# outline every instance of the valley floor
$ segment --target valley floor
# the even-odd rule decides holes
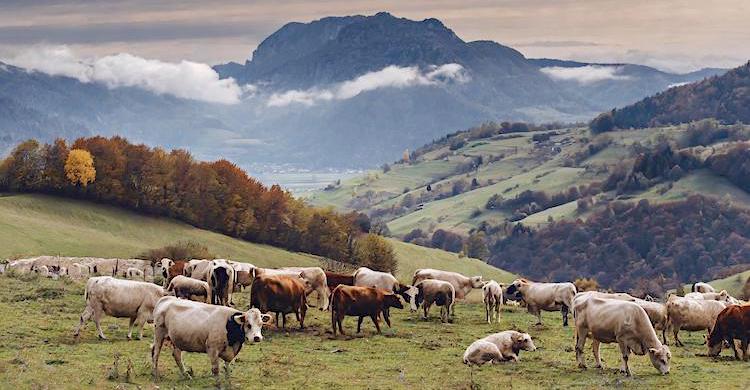
[[[484,311],[479,303],[458,303],[454,323],[442,324],[437,319],[437,309],[429,322],[406,310],[393,310],[393,328],[384,327],[383,335],[376,335],[368,319],[363,326],[365,335],[352,336],[357,323],[351,316],[344,322],[349,337],[331,338],[329,313],[309,310],[305,331],[264,329],[265,340],[261,344],[245,345],[233,367],[229,382],[222,376],[222,384],[237,388],[309,388],[313,389],[364,388],[384,389],[399,388],[485,389],[494,388],[614,388],[737,389],[750,387],[749,363],[731,360],[726,350],[718,360],[705,357],[702,333],[685,334],[686,348],[673,347],[671,375],[660,376],[645,357],[631,357],[632,378],[626,378],[617,371],[619,364],[618,348],[612,344],[601,347],[606,369],[578,370],[575,361],[573,328],[561,328],[559,313],[546,313],[544,327],[533,326],[535,319],[520,309],[508,309],[502,313],[501,323],[489,325],[484,322]],[[132,388],[206,388],[214,385],[208,360],[205,354],[183,354],[183,360],[193,372],[194,379],[181,379],[168,347],[162,354],[160,362],[161,382],[152,383],[149,350],[154,328],[147,326],[143,340],[126,341],[127,320],[107,318],[102,322],[109,341],[97,341],[92,322],[83,330],[79,344],[70,336],[84,306],[82,282],[53,281],[28,275],[17,278],[0,276],[0,297],[3,307],[0,326],[0,382],[3,388]],[[528,331],[536,342],[537,352],[521,352],[521,361],[472,369],[460,362],[464,349],[474,340],[490,333],[509,329]],[[247,296],[242,292],[238,307],[246,308]],[[587,346],[587,362],[592,362],[589,342]],[[113,365],[117,358],[118,362],[116,374]]]

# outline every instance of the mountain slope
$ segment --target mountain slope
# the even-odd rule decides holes
[[[195,240],[205,245],[217,256],[249,262],[262,267],[298,266],[312,266],[321,264],[318,257],[302,253],[296,253],[265,245],[256,244],[190,226],[170,219],[144,216],[117,208],[86,202],[42,195],[0,195],[0,258],[45,255],[111,257],[132,257],[146,250],[185,240]],[[464,258],[460,259],[455,254],[391,240],[400,264],[397,276],[405,281],[410,279],[416,268],[434,267],[470,274],[481,274],[488,278],[504,281],[512,280],[512,275],[475,259]]]
[[[636,127],[641,128],[660,124],[683,123],[708,118],[715,118],[724,123],[734,123],[739,122],[750,123],[750,61],[744,65],[731,70],[720,76],[715,76],[697,83],[675,87],[654,96],[648,97],[634,104],[603,114],[597,119],[601,119],[606,116],[611,117],[614,126],[620,128]]]

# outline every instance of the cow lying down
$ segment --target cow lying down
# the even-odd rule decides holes
[[[229,374],[229,364],[239,353],[245,341],[261,342],[263,338],[261,332],[263,324],[269,322],[271,317],[254,308],[244,312],[226,306],[212,305],[168,296],[159,300],[154,310],[154,342],[151,347],[153,376],[158,379],[158,362],[161,349],[165,340],[170,340],[173,347],[173,356],[182,375],[187,377],[181,358],[182,351],[207,353],[211,363],[213,376],[218,376],[220,357],[225,363],[225,371]]]
[[[482,365],[488,362],[494,364],[504,361],[512,361],[517,362],[519,359],[518,355],[521,350],[532,351],[537,350],[529,334],[511,330],[493,334],[481,339],[475,341],[467,348],[463,357],[463,363],[471,365]]]

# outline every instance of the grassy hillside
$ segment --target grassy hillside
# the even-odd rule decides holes
[[[495,194],[508,201],[524,191],[545,191],[549,196],[598,181],[605,181],[616,166],[631,163],[640,151],[667,139],[675,145],[686,136],[688,125],[656,128],[608,132],[603,135],[592,135],[588,129],[578,128],[499,135],[464,141],[461,147],[451,150],[451,142],[436,145],[407,164],[392,164],[388,172],[373,171],[361,176],[345,180],[341,184],[308,195],[308,200],[314,204],[333,206],[343,210],[359,210],[386,221],[392,233],[401,236],[417,228],[429,233],[441,228],[464,234],[485,222],[496,227],[513,217],[512,210],[486,209],[487,201]],[[697,193],[729,200],[740,206],[750,207],[750,195],[729,181],[704,168],[689,173],[676,180],[631,193],[621,199],[647,199],[653,203],[682,199]],[[586,213],[577,211],[576,201],[527,215],[522,221],[525,225],[536,226],[545,224],[550,220],[586,218]],[[737,144],[732,142],[718,142],[711,146],[697,151],[703,158]],[[618,199],[618,195],[612,191],[598,195],[593,208],[604,207],[610,201]],[[454,191],[456,182],[464,183],[464,190]],[[548,140],[539,140],[540,135],[550,135]]]
[[[247,261],[263,267],[275,267],[291,265],[319,265],[318,258],[304,253],[295,253],[269,246],[251,243],[197,228],[166,218],[148,217],[117,208],[68,199],[41,195],[15,194],[0,197],[0,258],[51,255],[107,257],[131,257],[146,250],[184,240],[194,240],[204,244],[216,255],[240,261]],[[405,281],[410,279],[414,269],[431,267],[471,274],[481,274],[488,278],[506,281],[513,277],[509,274],[475,259],[460,259],[454,254],[392,240],[399,260],[399,269],[397,275]]]
[[[486,324],[482,305],[459,303],[455,308],[454,323],[442,324],[437,318],[438,310],[433,307],[431,320],[425,321],[407,310],[391,310],[393,328],[384,327],[382,335],[377,335],[369,319],[363,323],[363,335],[353,335],[357,320],[348,316],[343,325],[349,336],[332,339],[330,332],[330,313],[309,309],[304,332],[293,330],[285,332],[268,327],[263,329],[264,342],[245,346],[233,364],[229,382],[220,374],[226,388],[327,388],[332,389],[355,388],[388,389],[400,388],[449,389],[504,388],[566,388],[607,389],[612,388],[737,389],[748,388],[747,363],[730,360],[731,352],[725,350],[719,359],[706,358],[702,332],[680,333],[686,347],[672,347],[671,375],[659,375],[645,356],[630,356],[630,366],[634,376],[629,378],[619,374],[619,350],[615,344],[601,345],[602,355],[606,368],[582,370],[576,367],[573,327],[561,328],[559,313],[544,313],[544,327],[532,326],[536,319],[520,308],[503,311],[500,324]],[[211,388],[214,384],[207,355],[197,353],[183,353],[183,360],[194,379],[180,378],[169,347],[163,348],[159,364],[161,380],[154,384],[151,378],[150,345],[153,339],[153,326],[146,326],[143,340],[126,341],[127,320],[105,317],[101,323],[109,341],[97,341],[93,324],[89,323],[76,344],[72,337],[72,331],[84,306],[83,283],[0,276],[0,299],[4,303],[0,321],[0,382],[3,388],[156,388]],[[520,352],[520,362],[491,365],[473,369],[461,363],[463,351],[475,339],[506,329],[516,329],[530,333],[537,347],[535,352]],[[588,342],[585,354],[590,367],[594,364]],[[243,293],[236,297],[240,306],[246,306],[247,296]],[[119,359],[117,377],[113,368],[115,359]]]

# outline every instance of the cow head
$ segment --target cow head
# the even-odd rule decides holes
[[[512,347],[514,351],[524,350],[529,351],[535,351],[536,348],[530,335],[526,333],[519,333],[515,334],[511,337],[513,342],[513,347]]]
[[[666,345],[662,345],[657,348],[649,348],[648,352],[652,364],[661,374],[665,375],[669,373],[669,364],[671,357],[671,353],[669,349]]]
[[[471,287],[475,289],[479,289],[483,287],[484,283],[482,276],[472,276],[474,277],[470,277],[470,281]]]
[[[720,354],[725,342],[719,331],[715,327],[712,332],[710,332],[706,341],[709,356],[714,357],[718,356]]]
[[[385,293],[383,298],[384,302],[384,308],[393,307],[400,309],[403,309],[403,305],[397,294],[391,293]]]
[[[262,314],[257,308],[253,308],[244,313],[235,313],[229,320],[227,324],[227,340],[229,345],[244,341],[259,342],[263,341],[262,330],[262,326],[269,323],[272,317],[268,314]]]

